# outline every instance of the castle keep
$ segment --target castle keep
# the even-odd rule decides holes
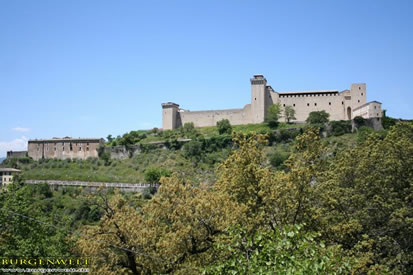
[[[196,127],[215,126],[217,122],[223,119],[228,119],[232,125],[237,125],[253,123],[260,123],[264,122],[267,112],[269,106],[279,103],[283,107],[290,105],[295,109],[296,113],[294,122],[304,122],[311,111],[320,111],[324,110],[330,114],[330,120],[351,120],[356,116],[360,116],[364,118],[373,118],[382,116],[381,103],[376,101],[366,103],[366,84],[352,84],[349,90],[340,91],[334,90],[304,91],[280,92],[276,92],[267,82],[263,75],[255,75],[251,80],[251,103],[240,109],[213,110],[203,111],[192,111],[180,109],[178,104],[171,102],[162,104],[163,130],[179,128],[188,122],[193,122]]]

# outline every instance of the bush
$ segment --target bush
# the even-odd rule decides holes
[[[286,143],[295,139],[301,133],[299,129],[293,129],[289,128],[291,129],[282,129],[278,131],[275,135],[274,140],[279,143],[284,142],[282,143]]]
[[[142,153],[148,153],[154,151],[158,148],[155,144],[140,144],[140,148]]]
[[[374,132],[372,129],[366,126],[362,126],[358,131],[358,135],[357,139],[359,143],[363,143],[367,138],[370,134]]]
[[[383,112],[384,114],[382,118],[382,124],[383,128],[387,130],[388,129],[389,129],[397,123],[397,120],[393,118],[389,117],[386,115],[386,111]]]
[[[173,150],[178,150],[182,147],[182,143],[180,142],[175,138],[174,139],[168,140],[165,142],[165,145],[168,149]]]
[[[149,184],[159,184],[161,177],[168,177],[172,174],[167,170],[162,168],[150,168],[146,170],[144,176],[145,181]]]
[[[323,124],[328,122],[329,120],[329,115],[326,111],[322,110],[324,111],[315,111],[311,112],[306,120],[307,123],[312,124]]]
[[[111,164],[111,154],[108,152],[103,152],[100,156],[100,158],[104,161],[104,165],[107,166]]]
[[[202,144],[200,141],[196,140],[192,140],[184,145],[183,149],[184,153],[184,156],[188,158],[195,158],[199,160],[202,153]]]
[[[231,134],[232,132],[232,127],[228,119],[224,119],[217,122],[217,128],[220,135],[225,134]]]
[[[352,128],[351,121],[345,121],[341,120],[343,121],[333,121],[330,123],[331,127],[331,134],[335,136],[340,136],[347,133],[351,133]]]
[[[271,164],[274,168],[280,169],[284,169],[284,164],[285,160],[287,160],[289,156],[289,154],[285,152],[280,152],[278,151],[273,153],[269,156],[269,160]]]
[[[152,197],[156,192],[156,188],[151,186],[152,187],[147,187],[144,189],[142,194],[143,198],[148,200],[152,198]]]
[[[359,116],[355,116],[353,120],[357,128],[359,128],[366,125],[366,121],[363,117]]]

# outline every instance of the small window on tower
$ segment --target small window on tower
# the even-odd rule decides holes
[[[344,101],[342,101],[342,105],[344,105]]]
[[[285,107],[285,104],[283,104],[283,107]]]
[[[317,106],[317,103],[314,103],[314,106]]]
[[[331,102],[329,102],[329,105],[331,105]]]
[[[358,103],[360,103],[360,100],[358,100]]]
[[[295,104],[292,105],[295,107]]]
[[[307,103],[307,106],[309,106],[309,103]]]
[[[359,87],[359,90],[361,90],[361,87]]]
[[[361,96],[363,96],[363,93],[361,93]]]

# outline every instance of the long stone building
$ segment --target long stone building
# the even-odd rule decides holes
[[[86,159],[90,157],[98,157],[98,146],[104,146],[104,139],[100,138],[74,138],[66,137],[64,138],[60,138],[32,140],[28,140],[28,156],[35,160],[44,159]]]
[[[178,104],[171,102],[162,104],[163,130],[179,128],[188,122],[193,122],[196,127],[215,126],[217,122],[223,119],[228,119],[232,125],[239,125],[253,123],[260,123],[264,122],[267,112],[269,106],[279,103],[283,107],[290,105],[295,109],[296,113],[294,122],[304,122],[311,111],[320,111],[324,110],[330,114],[330,120],[350,120],[357,116],[361,116],[364,118],[379,118],[382,116],[381,103],[376,101],[367,102],[366,97],[366,84],[362,83],[358,84],[351,84],[350,89],[339,92],[338,90],[302,91],[282,92],[276,92],[267,82],[263,75],[255,75],[251,80],[251,103],[240,109],[215,110],[201,111],[192,111],[181,109]]]

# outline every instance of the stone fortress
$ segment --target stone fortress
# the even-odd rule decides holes
[[[215,110],[201,111],[192,111],[181,109],[178,104],[171,102],[162,104],[162,122],[163,130],[175,129],[181,127],[188,122],[193,122],[195,127],[215,126],[217,122],[223,119],[228,119],[232,125],[239,125],[253,123],[260,123],[264,122],[267,112],[269,106],[279,103],[283,107],[290,105],[295,109],[295,113],[296,120],[292,121],[297,123],[304,122],[307,118],[310,112],[323,110],[330,114],[330,120],[350,120],[357,116],[367,119],[382,117],[381,103],[376,101],[366,102],[366,84],[362,83],[358,84],[352,84],[349,90],[340,91],[334,90],[304,91],[282,92],[276,92],[267,82],[263,75],[255,75],[251,80],[251,103],[240,109]]]
[[[64,138],[43,139],[35,140],[28,140],[28,156],[32,158],[36,161],[42,159],[77,159],[98,158],[98,146],[104,146],[105,142],[103,138],[74,138],[66,137]]]

